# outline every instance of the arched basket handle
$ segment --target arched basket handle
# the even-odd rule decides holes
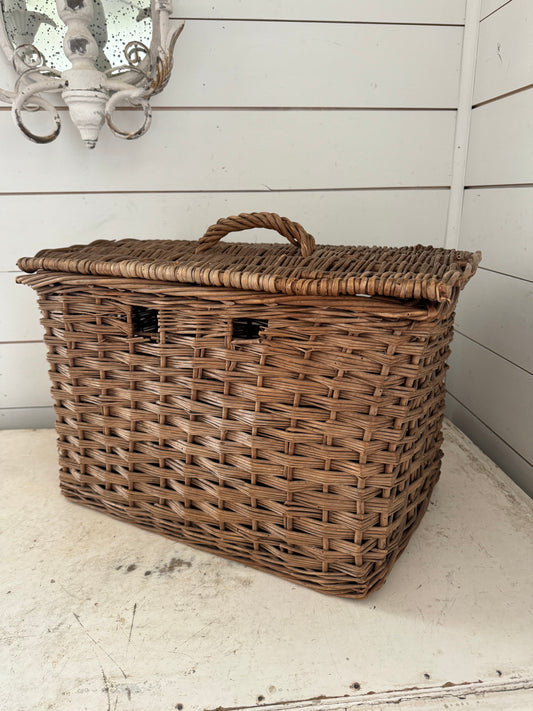
[[[208,228],[204,236],[199,239],[195,253],[198,254],[208,249],[229,233],[254,228],[266,228],[275,230],[300,249],[302,257],[309,257],[315,249],[315,239],[300,224],[274,213],[262,212],[260,213],[244,213],[226,218],[222,218],[215,224]]]

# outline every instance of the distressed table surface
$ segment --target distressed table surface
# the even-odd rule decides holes
[[[0,431],[0,450],[2,458],[0,533],[0,708],[12,711],[49,710],[60,711],[201,711],[219,709],[307,709],[333,711],[360,709],[533,709],[532,632],[532,502],[459,431],[446,422],[443,472],[424,520],[383,588],[365,601],[337,600],[187,547],[68,502],[58,492],[54,431]]]

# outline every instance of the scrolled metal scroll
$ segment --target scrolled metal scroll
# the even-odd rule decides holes
[[[178,28],[170,37],[168,47],[166,51],[161,51],[155,61],[155,74],[150,85],[149,95],[153,96],[159,93],[165,88],[169,81],[173,67],[173,54],[175,45],[184,27],[184,22]]]
[[[15,123],[26,137],[35,142],[41,144],[46,144],[52,142],[59,135],[61,128],[61,121],[58,110],[49,102],[41,96],[36,93],[41,90],[37,84],[29,90],[21,92],[14,100],[12,106],[12,113]],[[39,135],[32,132],[24,123],[21,116],[22,110],[28,110],[32,111],[39,110],[44,110],[51,114],[55,127],[53,131],[46,135]]]
[[[32,69],[45,66],[46,64],[46,59],[40,50],[32,44],[23,44],[16,47],[13,52],[12,62],[16,70],[17,68],[17,62],[19,62],[27,68]]]
[[[144,91],[140,89],[133,90],[131,88],[116,92],[108,101],[105,110],[105,119],[108,126],[115,136],[128,140],[132,140],[141,137],[149,128],[151,124],[152,114],[152,110],[148,100],[144,95]],[[116,126],[112,118],[112,114],[122,100],[125,100],[132,105],[141,107],[144,112],[144,120],[142,125],[135,131],[127,131]]]
[[[140,65],[149,54],[150,52],[149,48],[143,43],[139,41],[132,41],[127,43],[124,49],[124,54],[127,62],[130,67],[139,67]]]

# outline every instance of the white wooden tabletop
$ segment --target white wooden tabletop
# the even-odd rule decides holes
[[[533,707],[533,616],[531,602],[533,587],[533,503],[457,429],[445,422],[445,456],[442,475],[425,518],[383,588],[362,602],[328,597],[238,564],[198,551],[69,502],[59,495],[54,431],[0,431],[0,453],[3,464],[0,480],[0,708],[12,711],[49,710],[58,711],[206,711],[240,709],[351,711],[357,709],[474,709],[530,711]]]

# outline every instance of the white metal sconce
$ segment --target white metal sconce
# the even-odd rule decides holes
[[[183,28],[183,22],[175,30],[169,27],[169,18],[172,8],[171,0],[151,0],[147,8],[122,0],[0,0],[0,46],[19,75],[13,91],[0,90],[0,100],[11,104],[14,121],[29,139],[38,143],[49,143],[58,136],[61,126],[60,113],[45,96],[51,93],[60,93],[85,144],[93,149],[104,121],[116,136],[127,139],[139,138],[148,130],[151,122],[150,99],[167,85],[172,70],[174,45]],[[112,113],[123,102],[143,110],[143,124],[132,132],[116,127]],[[55,125],[49,135],[37,135],[28,129],[22,118],[23,110],[31,111],[44,110],[51,114]],[[60,49],[61,35],[64,53]]]

